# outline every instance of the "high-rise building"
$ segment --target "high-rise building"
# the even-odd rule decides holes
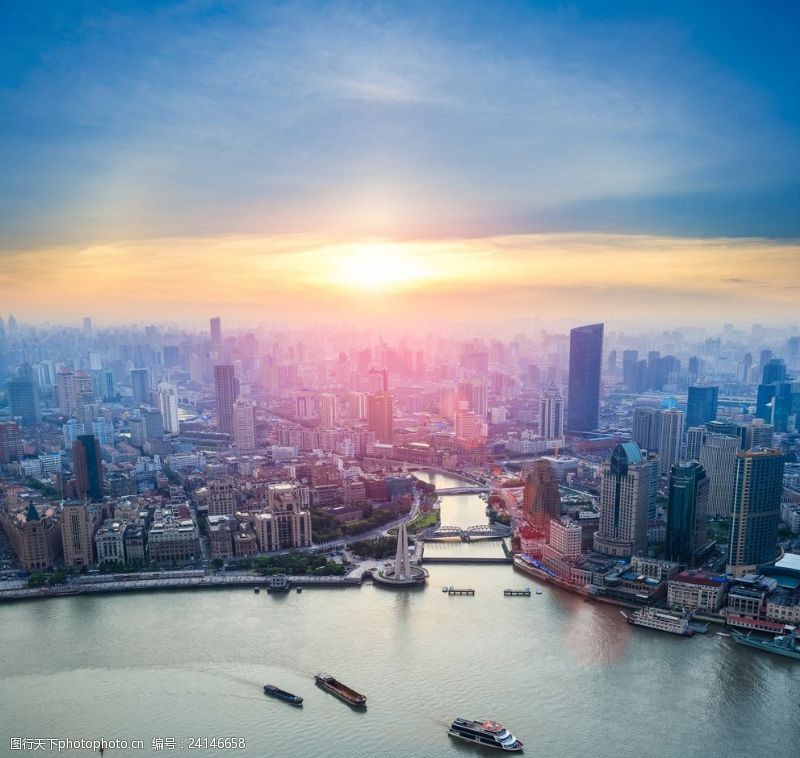
[[[642,449],[656,453],[660,451],[661,439],[661,424],[662,418],[660,409],[650,408],[635,408],[633,415],[632,438]]]
[[[211,341],[216,344],[221,343],[222,339],[221,317],[214,317],[210,319],[210,331]]]
[[[70,567],[88,566],[94,563],[93,549],[92,520],[88,507],[83,503],[66,503],[62,510],[61,526],[63,549],[63,557],[64,565]]]
[[[681,463],[677,463],[672,466],[669,477],[668,502],[665,556],[667,560],[694,567],[701,551],[707,542],[707,513],[709,489],[709,481],[703,466],[696,461]]]
[[[710,433],[706,431],[703,436],[700,448],[699,461],[705,468],[709,479],[708,514],[712,516],[729,517],[733,506],[733,496],[736,455],[740,449],[740,440],[738,436]]]
[[[600,526],[594,537],[594,549],[601,553],[620,558],[631,557],[634,553],[645,549],[647,542],[647,525],[650,488],[650,466],[644,458],[640,449],[633,441],[616,445],[607,463],[602,464],[600,494]]]
[[[238,509],[238,495],[234,479],[231,477],[212,478],[208,483],[208,496],[207,503],[209,516],[230,515],[234,515]]]
[[[22,445],[19,427],[16,422],[0,422],[0,463],[8,463],[18,460],[22,455]]]
[[[681,452],[683,440],[684,422],[684,413],[676,409],[661,411],[661,441],[660,445],[661,475],[668,475],[673,464],[681,461]]]
[[[774,428],[771,424],[766,424],[760,419],[753,419],[744,429],[745,434],[744,439],[743,449],[747,450],[755,448],[773,448]]]
[[[393,439],[394,405],[394,396],[386,392],[378,392],[368,396],[367,410],[368,430],[375,432],[377,441],[384,443],[391,443]]]
[[[564,433],[564,400],[563,396],[556,386],[551,383],[541,396],[539,401],[540,417],[540,435],[545,438],[554,439],[563,437]]]
[[[567,430],[573,432],[591,431],[597,428],[599,424],[600,378],[602,362],[603,324],[595,324],[573,328],[570,333],[569,379],[567,405]]]
[[[737,577],[754,572],[758,566],[774,559],[778,553],[778,531],[784,467],[784,457],[780,450],[758,449],[737,453],[733,502],[733,510],[728,561],[728,571]]]
[[[37,387],[30,366],[20,369],[19,376],[8,382],[8,397],[12,417],[19,418],[23,426],[29,426],[41,422],[41,414]]]
[[[686,426],[691,427],[698,426],[712,420],[716,419],[718,404],[718,387],[714,386],[690,386],[688,390],[686,421]]]
[[[486,436],[485,432],[486,428],[483,420],[479,415],[465,407],[456,410],[454,416],[454,429],[455,437],[460,440],[477,440]]]
[[[180,430],[179,426],[178,403],[178,398],[177,389],[174,385],[164,382],[158,384],[158,393],[159,409],[163,419],[164,431],[168,434],[178,434]]]
[[[783,360],[776,358],[772,358],[763,366],[762,373],[762,384],[769,384],[786,381],[786,366]]]
[[[72,370],[65,368],[61,368],[58,372],[56,379],[57,394],[59,405],[59,410],[62,416],[70,416],[75,410],[76,405],[75,386],[73,381],[74,375]]]
[[[548,461],[542,459],[534,460],[532,468],[526,477],[523,493],[523,514],[526,520],[533,526],[544,533],[548,533],[550,520],[560,518],[561,499],[557,481],[552,467]]]
[[[150,404],[151,400],[150,395],[150,384],[149,371],[147,368],[131,369],[131,382],[134,405],[139,405]]]
[[[361,420],[367,418],[367,393],[354,391],[348,394],[349,412],[349,418],[353,420]]]
[[[253,451],[256,447],[255,434],[255,418],[254,413],[255,409],[253,403],[240,399],[235,402],[233,408],[234,440],[236,449],[241,452]]]
[[[233,406],[238,396],[238,389],[233,365],[214,365],[214,374],[216,401],[217,423],[219,431],[233,435]]]
[[[334,428],[339,420],[339,403],[337,395],[330,393],[322,393],[320,396],[320,412],[321,428],[326,429],[330,429]]]
[[[103,499],[103,470],[99,443],[93,435],[85,434],[79,436],[72,446],[73,468],[77,496],[82,499],[88,497],[95,501]]]

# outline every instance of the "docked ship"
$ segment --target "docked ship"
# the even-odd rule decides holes
[[[344,685],[329,674],[319,672],[315,677],[316,684],[320,687],[349,705],[356,708],[362,708],[366,707],[367,697]]]
[[[645,627],[684,636],[691,636],[695,633],[690,624],[692,616],[691,612],[678,614],[651,607],[636,609],[631,615],[621,612],[629,624]]]
[[[459,717],[452,722],[448,735],[483,746],[513,752],[519,752],[523,750],[523,743],[515,738],[507,729],[495,721],[487,720],[472,720]]]
[[[296,706],[301,706],[303,702],[303,698],[283,690],[271,684],[266,684],[263,688],[265,694],[277,699],[282,700]]]
[[[762,639],[751,637],[750,633],[744,633],[736,631],[732,631],[732,637],[736,643],[746,645],[764,651],[800,660],[800,639],[798,639],[797,630],[796,628],[785,634],[776,636],[772,639]]]

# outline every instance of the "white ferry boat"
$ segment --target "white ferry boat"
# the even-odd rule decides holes
[[[626,617],[628,623],[635,625],[667,632],[684,636],[692,636],[694,632],[690,625],[692,613],[677,614],[664,610],[651,607],[636,609],[632,614],[621,613]]]
[[[521,752],[524,744],[518,740],[505,728],[496,722],[489,720],[472,720],[459,717],[453,721],[448,734],[453,737],[484,746],[512,752]]]

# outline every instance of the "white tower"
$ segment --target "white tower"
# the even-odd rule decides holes
[[[411,579],[412,575],[408,552],[408,545],[406,524],[404,520],[398,528],[398,532],[394,574],[395,579]]]

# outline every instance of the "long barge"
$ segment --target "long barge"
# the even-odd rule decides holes
[[[315,677],[315,682],[318,686],[354,708],[366,708],[367,697],[340,682],[331,675],[326,673],[320,672]]]
[[[303,698],[299,696],[281,689],[274,685],[266,684],[263,688],[265,694],[276,699],[282,700],[296,706],[302,706],[303,702]]]

